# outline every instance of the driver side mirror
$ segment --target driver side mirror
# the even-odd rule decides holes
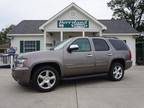
[[[74,50],[78,50],[79,48],[79,46],[75,44],[73,44],[68,47],[68,52],[72,52]]]

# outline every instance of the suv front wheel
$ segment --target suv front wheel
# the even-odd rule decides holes
[[[34,74],[32,84],[33,82],[33,87],[37,90],[43,92],[47,92],[52,90],[58,85],[59,79],[59,75],[57,71],[57,69],[56,71],[53,67],[47,66],[42,66],[44,67],[40,67]]]
[[[124,76],[124,68],[122,64],[120,63],[114,62],[116,63],[113,63],[110,70],[109,75],[110,80],[116,81],[120,81]]]

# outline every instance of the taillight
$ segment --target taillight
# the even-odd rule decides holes
[[[131,60],[132,56],[130,49],[129,48],[129,52],[128,59]]]

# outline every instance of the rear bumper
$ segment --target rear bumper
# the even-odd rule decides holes
[[[21,68],[16,68],[12,69],[12,76],[16,81],[25,83],[29,83],[30,79],[30,73],[29,68],[25,67]]]
[[[127,60],[125,63],[125,69],[129,69],[132,65],[132,61],[131,60]]]

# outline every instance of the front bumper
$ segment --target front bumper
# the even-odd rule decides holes
[[[132,65],[132,61],[131,60],[127,60],[125,63],[125,69],[129,69]]]
[[[28,67],[25,67],[21,68],[16,68],[12,69],[12,76],[16,81],[25,83],[29,83],[30,79],[30,72]]]

